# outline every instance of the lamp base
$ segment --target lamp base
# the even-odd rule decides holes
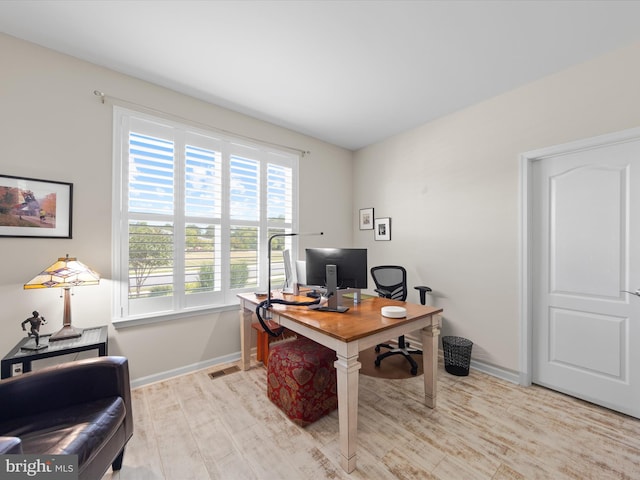
[[[77,338],[81,336],[84,330],[75,328],[70,325],[65,325],[60,330],[49,337],[49,342],[53,342],[61,340],[65,340],[75,338]]]
[[[268,320],[274,319],[272,313],[270,309],[272,307],[266,308],[263,307],[262,310],[262,315],[263,319]]]
[[[48,348],[48,344],[41,344],[39,345],[26,345],[21,347],[21,350],[28,351],[38,351],[43,349]]]

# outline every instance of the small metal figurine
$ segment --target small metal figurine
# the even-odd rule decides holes
[[[25,324],[29,322],[31,326],[27,336],[31,337],[35,337],[36,347],[39,347],[39,340],[40,336],[39,331],[41,324],[46,323],[46,321],[44,317],[40,315],[38,311],[33,311],[31,317],[23,321],[21,325],[23,331],[26,331]]]

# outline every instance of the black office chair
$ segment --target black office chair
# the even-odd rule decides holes
[[[376,285],[375,291],[381,297],[402,301],[406,301],[407,295],[406,269],[401,266],[386,265],[371,267],[371,274]],[[378,355],[375,360],[375,364],[378,368],[382,360],[387,357],[400,354],[404,356],[411,365],[411,374],[416,375],[418,370],[418,366],[415,360],[411,356],[411,354],[422,354],[422,350],[411,348],[403,335],[398,338],[398,347],[387,344],[380,344],[375,347],[376,353],[379,353],[382,347],[390,350]],[[426,293],[433,290],[425,286],[418,286],[414,288],[420,291],[420,300],[423,305],[426,303]]]

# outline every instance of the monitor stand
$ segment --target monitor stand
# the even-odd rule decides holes
[[[349,307],[341,306],[337,306],[333,308],[328,306],[322,306],[317,308],[314,310],[328,312],[340,313],[344,313],[349,310]]]
[[[338,304],[340,297],[337,292],[337,265],[326,265],[326,287],[328,298],[328,303],[323,306],[312,305],[310,308],[320,311],[342,313],[344,313],[350,308],[339,305]]]

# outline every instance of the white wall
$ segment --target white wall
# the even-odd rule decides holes
[[[473,359],[508,370],[519,371],[520,318],[519,313],[519,154],[533,149],[640,126],[640,43],[543,79],[356,152],[354,156],[354,208],[375,207],[375,217],[392,217],[392,242],[375,242],[371,231],[355,231],[355,245],[369,247],[369,264],[397,263],[407,267],[410,285],[429,284],[435,291],[430,303],[445,308],[443,333],[465,336],[474,342]],[[414,290],[408,300],[418,301],[418,292]],[[469,88],[474,88],[470,77]]]
[[[68,253],[96,269],[105,279],[97,287],[78,288],[72,300],[73,323],[81,327],[109,324],[110,353],[129,356],[132,379],[138,379],[237,353],[240,346],[237,312],[194,317],[182,320],[115,330],[111,324],[111,219],[112,107],[101,103],[93,93],[96,88],[110,95],[244,135],[312,151],[300,164],[300,231],[325,231],[325,237],[301,237],[299,246],[347,246],[352,244],[352,152],[251,118],[14,38],[0,34],[0,174],[70,182],[74,183],[73,239],[0,238],[0,248],[3,274],[0,280],[0,303],[3,307],[0,319],[0,354],[4,355],[24,335],[19,324],[36,308],[51,322],[41,328],[41,333],[53,332],[61,326],[62,304],[57,290],[24,291],[22,285],[57,258]]]
[[[518,372],[520,326],[518,299],[519,223],[518,154],[530,150],[640,125],[640,43],[530,84],[355,153],[353,170],[349,151],[76,59],[0,34],[0,174],[74,182],[74,239],[0,238],[0,250],[4,273],[0,279],[0,301],[4,308],[0,321],[0,354],[4,355],[23,335],[19,324],[36,308],[51,321],[42,332],[57,330],[63,306],[56,291],[24,291],[21,285],[54,259],[67,253],[96,268],[105,279],[100,286],[78,289],[72,300],[73,322],[80,326],[111,324],[111,141],[111,107],[102,105],[92,91],[96,89],[121,98],[242,134],[312,151],[300,164],[300,231],[325,231],[325,237],[300,237],[300,246],[368,246],[371,265],[397,262],[408,267],[410,285],[427,284],[436,290],[429,302],[444,307],[444,334],[458,334],[474,340],[474,359]],[[110,325],[110,353],[128,355],[134,380],[239,352],[237,313],[228,313],[116,330]],[[372,231],[358,231],[358,208],[375,207],[376,217],[392,217],[392,242],[374,242]],[[418,301],[417,292],[412,291],[409,300]]]

